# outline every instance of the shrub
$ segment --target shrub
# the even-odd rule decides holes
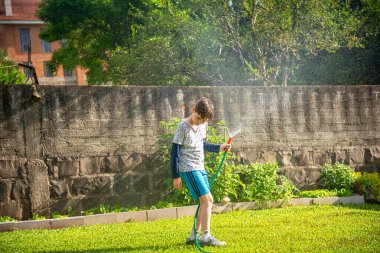
[[[37,213],[33,213],[32,216],[33,217],[28,220],[44,220],[47,218],[45,216],[41,216]]]
[[[359,174],[359,175],[356,179],[354,188],[356,193],[363,195],[364,195],[366,200],[375,201],[380,201],[380,178],[378,173],[362,173],[364,174]]]
[[[250,201],[256,201],[261,202],[266,201],[281,200],[289,200],[293,196],[293,192],[296,188],[286,177],[278,174],[278,163],[266,163],[264,164],[258,163],[247,165],[240,165],[240,170],[245,176],[245,180],[246,186],[243,193],[243,200]]]
[[[352,194],[352,192],[348,190],[344,189],[338,190],[333,190],[319,189],[317,190],[309,190],[301,191],[297,192],[296,197],[316,198],[329,197],[344,197],[351,196]]]
[[[335,165],[325,164],[322,169],[322,176],[321,176],[323,188],[325,189],[332,190],[339,190],[344,189],[350,191],[352,190],[355,182],[355,174],[352,169],[348,166],[344,165],[345,164],[336,163]]]
[[[7,216],[0,216],[0,222],[4,222],[17,221],[17,220],[11,217]]]
[[[23,84],[25,79],[25,75],[19,72],[19,70],[16,63],[12,61],[7,58],[5,52],[4,52],[0,50],[0,84]],[[10,66],[14,66],[15,67],[10,67]]]

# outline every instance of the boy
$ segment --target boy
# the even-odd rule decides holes
[[[183,179],[194,199],[200,199],[200,206],[198,214],[198,221],[196,230],[198,235],[202,227],[202,237],[199,241],[201,245],[222,246],[226,245],[226,242],[222,242],[211,236],[210,229],[211,212],[213,201],[206,172],[204,168],[204,150],[217,153],[221,151],[230,149],[232,145],[225,143],[221,145],[211,144],[206,141],[206,125],[207,121],[212,120],[214,112],[214,107],[211,101],[203,97],[200,99],[192,110],[192,114],[181,122],[178,126],[174,135],[171,153],[171,166],[174,189],[181,189]],[[192,228],[190,235],[186,241],[186,245],[195,244],[194,230]]]

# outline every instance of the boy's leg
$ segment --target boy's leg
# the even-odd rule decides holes
[[[194,200],[195,199],[200,199],[203,195],[210,194],[209,185],[208,181],[207,174],[205,171],[201,171],[197,170],[199,171],[181,172],[180,171],[180,175],[190,192]],[[202,220],[204,215],[202,215],[204,207],[203,208],[202,201],[200,200],[200,207],[198,213],[198,220],[196,228],[197,234],[200,241],[200,239],[199,235],[202,225]],[[194,231],[193,227],[192,227],[190,235],[186,240],[186,244],[194,244]]]
[[[213,198],[210,192],[206,194],[201,196],[200,199],[200,207],[198,217],[198,223],[202,229],[202,231],[210,231],[211,213],[213,201]]]

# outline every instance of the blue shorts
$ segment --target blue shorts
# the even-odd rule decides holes
[[[204,195],[210,192],[210,188],[208,179],[207,174],[205,170],[193,170],[195,171],[185,172],[181,172],[179,173],[182,179],[183,180],[190,191],[191,195],[192,195],[193,199],[198,199],[199,197]]]

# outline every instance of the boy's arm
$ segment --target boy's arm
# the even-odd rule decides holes
[[[203,140],[203,146],[205,151],[217,153],[220,151],[220,147],[221,145],[209,143],[205,140]]]
[[[179,172],[179,156],[178,156],[180,148],[180,145],[175,143],[172,143],[171,156],[170,161],[171,159],[171,167],[172,177],[173,179],[178,178],[180,177]]]

